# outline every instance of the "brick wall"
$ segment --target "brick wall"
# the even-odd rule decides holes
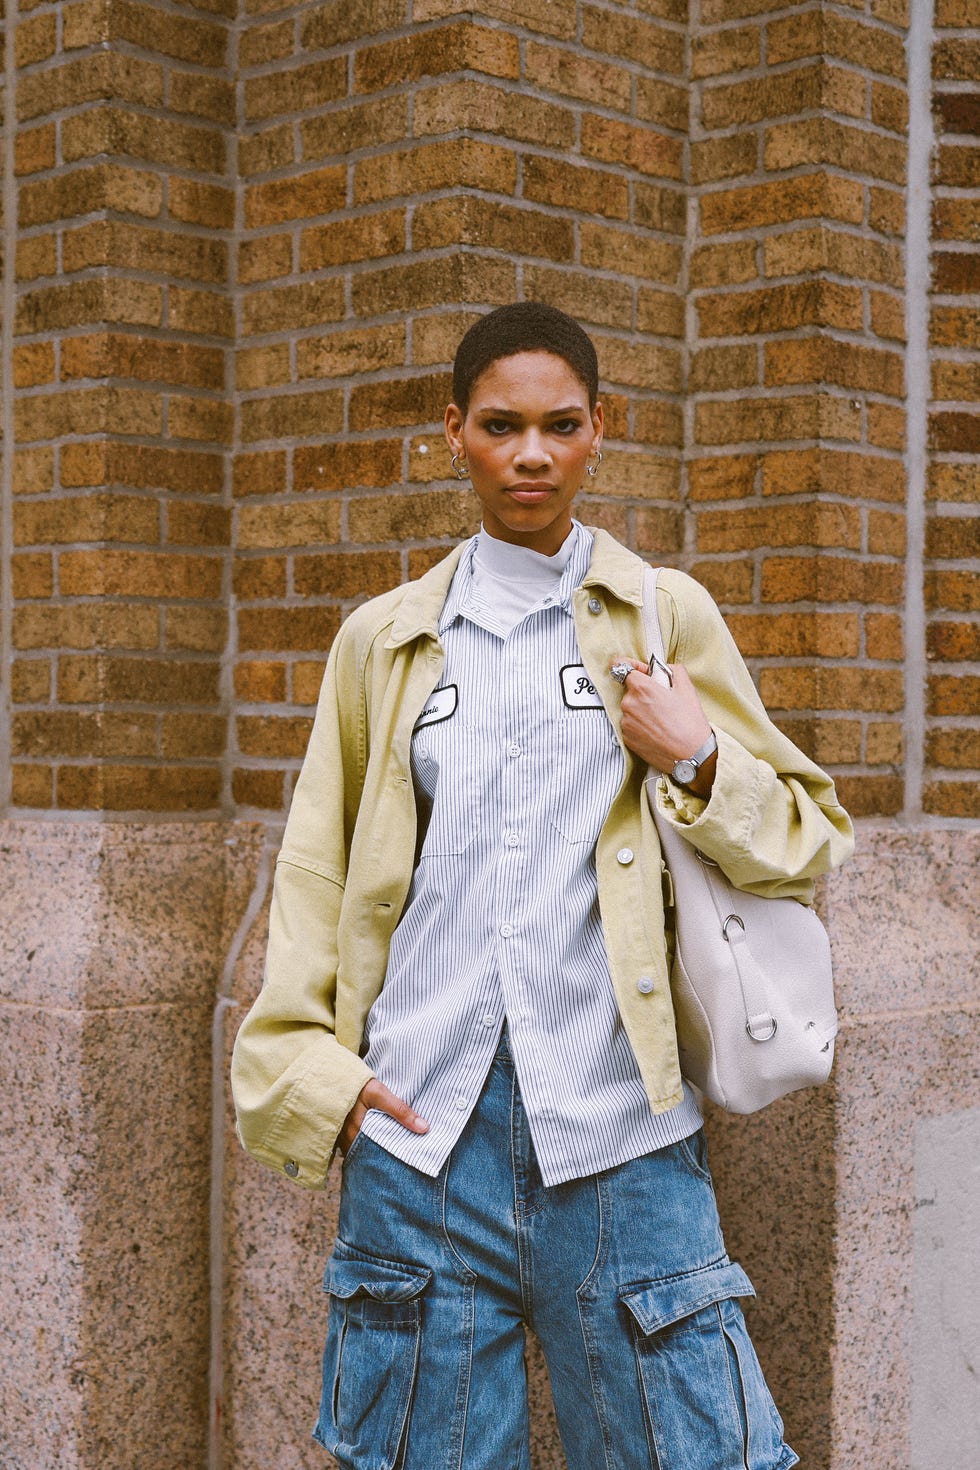
[[[13,804],[31,808],[187,811],[216,807],[220,799],[226,721],[221,702],[221,663],[226,637],[224,451],[233,421],[225,384],[233,315],[228,290],[228,231],[233,222],[227,131],[234,120],[234,92],[227,74],[230,5],[160,6],[137,0],[94,0],[34,5],[21,1],[12,36],[17,66],[14,154],[17,212],[14,258],[16,309],[8,351],[16,394],[13,427],[11,746]]]
[[[279,7],[270,0],[77,0],[65,5],[21,3],[6,30],[14,49],[16,131],[8,141],[17,209],[5,232],[13,301],[4,358],[11,383],[8,721],[13,805],[22,809],[240,813],[278,821],[302,755],[327,646],[352,603],[418,572],[475,523],[472,497],[451,477],[440,427],[454,342],[480,307],[522,296],[549,299],[580,316],[598,340],[609,429],[607,463],[581,510],[650,556],[691,567],[717,595],[779,721],[838,776],[845,798],[859,816],[903,811],[903,762],[926,760],[924,810],[935,817],[976,816],[976,485],[975,30],[968,4],[937,0],[934,381],[925,596],[929,606],[926,752],[911,748],[903,660],[926,657],[919,629],[906,641],[907,479],[905,423],[907,0],[781,5],[772,0],[593,0],[502,0],[465,13],[442,0],[344,0]]]
[[[977,674],[980,656],[980,478],[980,251],[980,14],[970,0],[937,0],[933,76],[937,146],[934,171],[931,341],[933,402],[930,418],[929,515],[926,542],[927,651],[931,670],[928,684],[925,811],[940,817],[980,817],[980,679]]]

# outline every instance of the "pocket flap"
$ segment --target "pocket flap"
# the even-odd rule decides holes
[[[412,1300],[425,1289],[432,1277],[431,1269],[394,1263],[356,1254],[338,1244],[326,1266],[323,1283],[323,1290],[338,1298],[350,1299],[359,1295],[366,1296],[383,1303],[398,1303]]]
[[[629,1286],[620,1291],[620,1298],[629,1309],[643,1333],[648,1335],[659,1331],[715,1302],[734,1297],[751,1297],[756,1294],[744,1270],[736,1263],[724,1263],[671,1279]]]

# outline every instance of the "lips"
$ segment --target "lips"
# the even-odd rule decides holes
[[[522,482],[507,488],[507,494],[522,504],[538,504],[547,499],[555,493],[555,487],[548,482]]]

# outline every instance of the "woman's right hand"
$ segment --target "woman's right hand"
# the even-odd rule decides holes
[[[370,1108],[386,1113],[413,1133],[423,1134],[428,1131],[429,1123],[415,1113],[413,1109],[376,1078],[372,1078],[363,1087],[339,1134],[338,1145],[342,1154],[346,1155],[359,1131],[365,1115]]]

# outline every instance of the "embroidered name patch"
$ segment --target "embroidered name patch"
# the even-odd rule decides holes
[[[564,666],[560,671],[560,676],[563,700],[566,706],[573,709],[586,708],[603,708],[603,704],[597,689],[587,674],[583,664]]]
[[[456,711],[458,703],[458,686],[450,685],[437,688],[430,696],[421,714],[414,725],[414,730],[449,719]]]

